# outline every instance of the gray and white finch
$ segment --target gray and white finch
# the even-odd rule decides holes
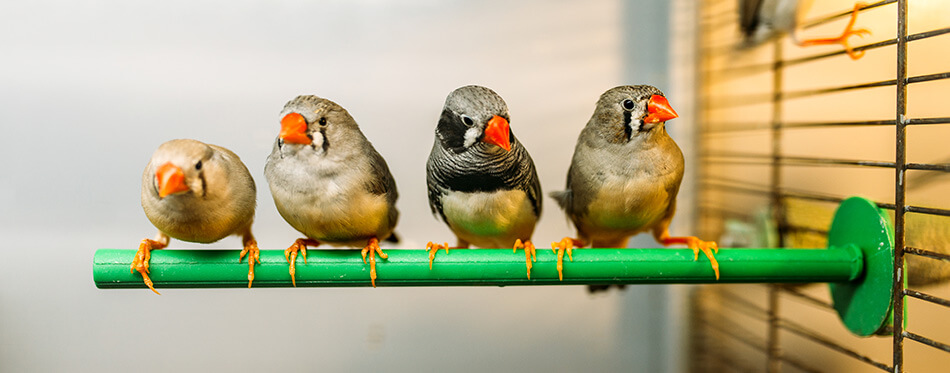
[[[146,216],[159,231],[154,240],[144,239],[131,265],[132,270],[138,271],[151,290],[157,293],[148,275],[151,250],[164,248],[168,245],[170,237],[187,242],[212,243],[230,235],[242,236],[243,249],[239,257],[239,263],[247,254],[249,259],[248,288],[252,284],[254,277],[254,261],[260,262],[257,244],[251,232],[256,204],[256,186],[249,171],[237,155],[225,148],[189,139],[178,139],[165,142],[156,150],[143,173],[141,200]]]
[[[377,244],[392,235],[399,214],[395,206],[398,195],[395,182],[385,161],[361,132],[355,120],[344,108],[330,100],[314,96],[304,95],[289,101],[280,113],[281,129],[266,163],[265,172],[278,212],[292,227],[305,235],[307,239],[299,239],[284,252],[291,267],[289,271],[295,286],[295,263],[298,251],[302,254],[306,264],[306,246],[316,246],[323,243],[339,246],[361,247],[364,263],[369,252],[370,276],[374,288],[376,278],[375,253],[384,259],[388,257]]]
[[[558,250],[558,274],[563,279],[563,255],[565,248],[570,256],[573,246],[583,247],[591,244],[597,248],[623,248],[632,235],[651,230],[656,240],[664,245],[685,244],[693,250],[697,260],[700,250],[709,258],[717,279],[719,275],[717,262],[711,250],[719,250],[715,242],[701,240],[695,237],[670,237],[668,229],[675,212],[677,194],[684,174],[684,160],[681,150],[665,131],[665,122],[678,116],[659,89],[646,85],[614,87],[601,95],[591,118],[579,135],[567,177],[567,190],[550,194],[565,211],[577,229],[578,239],[566,238],[551,245]]]
[[[856,3],[853,10],[848,24],[840,36],[831,38],[822,38],[799,40],[798,35],[800,31],[804,16],[815,0],[739,0],[738,5],[740,28],[743,38],[743,46],[752,46],[760,44],[784,33],[790,34],[794,42],[801,46],[832,44],[840,44],[845,48],[846,52],[855,61],[864,55],[864,51],[854,51],[848,41],[851,36],[863,36],[871,33],[865,29],[853,29],[856,18],[859,10],[865,6],[861,3]]]
[[[426,167],[430,209],[443,220],[458,239],[458,247],[466,248],[471,244],[479,247],[525,249],[527,274],[529,279],[535,253],[534,246],[530,240],[541,212],[542,204],[540,183],[531,157],[509,128],[509,115],[507,105],[501,97],[489,88],[473,85],[457,88],[448,95],[435,131],[435,140]],[[448,252],[448,244],[441,245],[428,242],[430,269],[436,253],[442,247]]]

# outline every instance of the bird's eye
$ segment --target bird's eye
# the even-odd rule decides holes
[[[198,161],[195,165],[195,169],[197,170],[201,170],[203,165],[202,166],[202,161]]]
[[[474,120],[470,117],[466,115],[462,115],[461,118],[462,120],[465,125],[470,127],[474,125]]]
[[[319,125],[324,126],[328,125],[327,124],[327,120],[326,117],[321,117],[319,120]]]
[[[633,109],[635,105],[633,101],[629,99],[627,99],[622,102],[622,105],[625,110],[633,110]]]

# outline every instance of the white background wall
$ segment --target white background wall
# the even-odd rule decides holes
[[[406,248],[422,248],[427,240],[454,242],[450,232],[430,214],[426,199],[424,166],[445,94],[464,84],[481,84],[495,89],[510,106],[513,130],[535,158],[545,193],[562,188],[576,137],[602,91],[621,84],[652,83],[671,94],[664,74],[666,50],[644,59],[646,48],[664,45],[669,9],[654,2],[601,0],[581,2],[554,1],[276,2],[3,2],[0,7],[0,238],[0,371],[227,370],[231,371],[318,370],[550,371],[677,370],[683,364],[668,322],[667,287],[635,287],[624,293],[590,297],[582,287],[165,290],[160,298],[147,290],[97,290],[91,276],[92,255],[97,248],[136,248],[139,241],[156,233],[138,204],[141,172],[154,149],[168,139],[187,137],[229,147],[243,158],[257,181],[259,193],[255,232],[262,249],[284,249],[299,235],[276,214],[263,174],[263,165],[280,125],[277,115],[283,104],[298,94],[318,94],[347,107],[393,169],[400,192],[401,224],[397,227]],[[547,201],[535,239],[540,247],[573,232],[551,199]],[[171,248],[239,247],[239,238],[228,238],[208,247],[172,240]]]

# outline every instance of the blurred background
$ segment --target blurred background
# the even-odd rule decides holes
[[[299,235],[277,215],[262,170],[279,128],[278,113],[285,102],[302,93],[330,98],[349,110],[392,169],[400,191],[400,248],[421,249],[427,241],[454,241],[449,230],[429,213],[424,167],[445,96],[460,85],[477,84],[495,89],[508,103],[513,131],[534,157],[544,192],[562,189],[576,138],[604,90],[623,84],[652,84],[663,90],[681,117],[666,126],[687,155],[687,170],[672,234],[701,233],[705,239],[730,237],[735,246],[764,246],[770,242],[742,232],[761,231],[757,211],[774,218],[769,206],[783,210],[780,231],[788,246],[819,247],[836,203],[812,199],[770,199],[772,189],[804,191],[834,197],[860,194],[884,203],[894,203],[894,169],[772,163],[772,124],[890,120],[890,125],[804,126],[782,130],[780,153],[788,157],[894,161],[894,86],[735,105],[730,98],[772,94],[775,73],[784,77],[783,91],[793,92],[895,79],[895,46],[870,49],[862,60],[852,61],[835,46],[799,48],[784,37],[755,48],[738,50],[735,0],[598,0],[594,1],[504,1],[140,2],[5,2],[0,5],[0,151],[0,235],[4,240],[0,278],[0,372],[272,370],[418,371],[761,371],[779,359],[751,346],[765,338],[768,323],[738,315],[735,301],[763,304],[770,294],[781,292],[782,314],[826,333],[835,342],[890,365],[890,337],[852,338],[834,315],[787,291],[764,286],[628,286],[625,291],[590,296],[583,287],[278,289],[164,290],[160,297],[147,290],[97,290],[92,282],[92,255],[97,248],[135,249],[139,241],[156,233],[139,206],[141,172],[157,145],[172,138],[192,138],[228,147],[242,157],[258,184],[258,206],[254,231],[262,249],[284,249]],[[878,369],[809,341],[783,337],[783,352],[810,363],[805,371],[861,371]],[[947,164],[947,126],[923,125],[908,131],[908,162]],[[950,37],[936,36],[910,45],[910,76],[947,72]],[[911,118],[946,118],[946,79],[910,86],[907,112]],[[942,173],[919,171],[908,175],[908,204],[946,209],[948,181]],[[857,23],[873,32],[856,46],[895,38],[896,5],[887,4],[862,12]],[[941,1],[911,1],[910,34],[946,28],[950,7]],[[947,309],[910,303],[910,327],[920,326],[933,338],[948,342]],[[533,240],[541,247],[574,231],[549,198]],[[908,340],[907,365],[916,371],[939,371],[950,362],[950,355]],[[945,241],[946,221],[920,219],[921,246]],[[813,5],[807,16],[816,19],[850,10],[854,3],[836,0]],[[926,264],[933,293],[950,297],[939,264]],[[839,16],[805,31],[821,36],[838,34],[848,19]],[[241,242],[234,236],[209,246],[172,241],[170,248],[237,248]],[[735,340],[714,327],[740,325],[753,337]],[[792,291],[827,299],[826,285],[810,285]],[[829,55],[774,71],[771,62]],[[646,235],[632,239],[631,247],[659,246]],[[778,166],[781,180],[769,179]]]
[[[279,128],[279,112],[285,102],[302,93],[330,98],[349,110],[393,170],[400,192],[401,221],[397,228],[405,248],[422,249],[428,240],[455,242],[449,230],[430,214],[426,195],[425,165],[445,96],[460,85],[479,84],[495,89],[509,104],[513,130],[535,158],[545,192],[562,188],[576,138],[604,90],[627,83],[652,83],[678,99],[670,86],[670,4],[614,1],[584,2],[342,1],[300,2],[4,2],[0,7],[0,143],[4,164],[0,179],[4,271],[0,271],[0,371],[167,371],[384,370],[399,371],[572,370],[681,369],[673,333],[684,329],[670,326],[668,289],[646,286],[598,297],[588,296],[584,287],[164,290],[161,297],[145,291],[106,291],[95,289],[91,276],[92,255],[97,248],[136,248],[140,239],[156,234],[140,207],[141,172],[157,145],[172,138],[192,138],[228,147],[240,155],[256,179],[259,195],[254,231],[262,249],[284,249],[299,236],[276,212],[262,170]],[[574,231],[552,202],[545,199],[544,215],[534,237],[540,248]],[[236,248],[241,241],[233,236],[209,247]],[[173,240],[171,248],[208,247]]]
[[[826,284],[791,286],[775,285],[701,286],[691,294],[693,371],[847,372],[894,371],[895,353],[904,356],[896,371],[945,372],[950,361],[950,326],[947,321],[950,292],[946,281],[950,278],[950,200],[947,192],[950,187],[950,151],[945,144],[950,137],[950,108],[945,95],[950,91],[950,68],[947,52],[950,48],[950,3],[943,1],[907,0],[907,54],[898,56],[898,2],[875,1],[862,4],[854,27],[870,30],[870,36],[850,38],[851,45],[865,54],[857,61],[846,56],[841,45],[800,47],[789,37],[776,38],[751,48],[739,49],[737,1],[701,1],[699,48],[700,82],[698,189],[699,231],[706,237],[718,237],[723,246],[824,247],[834,212],[841,199],[854,195],[866,197],[885,209],[904,234],[907,285],[906,314],[904,328],[916,338],[904,336],[902,348],[895,348],[891,335],[863,338],[850,334],[836,316]],[[815,1],[801,19],[798,40],[840,36],[856,3],[847,1]],[[900,190],[894,166],[899,147],[905,147],[907,170]],[[895,127],[898,107],[906,111],[906,139],[898,145]],[[907,70],[906,100],[902,105],[897,96],[897,73],[902,64]],[[895,218],[897,195],[905,196],[903,224]]]

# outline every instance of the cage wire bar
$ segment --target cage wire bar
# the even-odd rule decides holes
[[[907,11],[908,5],[906,0],[899,0],[897,4],[897,41],[896,48],[897,62],[895,126],[896,130],[895,149],[895,247],[894,297],[893,302],[895,309],[902,311],[894,313],[892,326],[893,334],[893,372],[899,373],[904,371],[903,355],[904,323],[905,296],[904,267],[905,262],[904,255],[905,239],[906,187],[905,183],[906,167],[906,126],[905,122],[907,103]]]
[[[783,90],[782,57],[783,53],[781,41],[777,39],[772,42],[773,46],[772,82],[771,107],[771,157],[773,165],[770,169],[770,204],[772,208],[772,218],[778,229],[778,247],[786,247],[785,237],[787,224],[783,201],[779,187],[782,183],[781,169],[777,165],[782,153],[782,133],[780,125],[782,118],[782,94]],[[768,318],[767,341],[768,345],[767,354],[767,371],[772,372],[777,372],[781,370],[782,354],[779,338],[779,304],[780,291],[776,285],[769,285],[767,292],[767,299],[768,305],[767,312]]]
[[[773,320],[769,313],[768,309],[759,306],[731,292],[723,292],[726,298],[740,306],[739,311],[745,315],[766,323],[776,323],[781,329],[786,330],[810,340],[855,359],[885,370],[890,370],[887,365],[875,361],[869,357],[859,353],[812,330],[805,326],[787,319],[781,319]],[[779,354],[773,358],[785,362],[796,362],[790,365],[800,370],[809,371],[821,371],[814,368],[811,368],[797,359]],[[794,291],[793,288],[780,285],[771,285],[772,288],[778,287],[785,291]],[[741,330],[743,329],[736,325],[735,327]],[[798,294],[805,296],[799,292],[795,291]]]
[[[807,232],[827,236],[827,230],[796,226],[785,220],[784,201],[791,199],[836,203],[845,200],[844,196],[785,188],[781,179],[783,167],[839,167],[894,169],[894,203],[875,202],[876,206],[894,211],[895,244],[893,290],[894,310],[905,310],[906,296],[950,309],[950,300],[906,287],[904,270],[905,254],[950,263],[950,255],[923,248],[909,247],[906,242],[906,213],[940,216],[950,216],[950,209],[907,205],[907,170],[913,170],[946,173],[950,171],[949,163],[911,163],[907,161],[907,127],[913,126],[950,124],[950,117],[907,117],[907,86],[913,84],[950,79],[950,72],[908,76],[907,43],[950,34],[950,26],[908,35],[908,0],[886,0],[863,6],[860,11],[886,6],[896,6],[897,31],[894,38],[853,47],[856,52],[895,46],[896,52],[895,79],[817,89],[783,90],[783,68],[843,55],[844,50],[783,60],[782,43],[777,41],[770,44],[773,54],[771,62],[740,66],[712,67],[702,70],[703,91],[701,136],[703,143],[739,133],[769,131],[770,151],[766,153],[710,151],[700,143],[700,156],[704,164],[756,167],[768,167],[768,184],[757,184],[705,173],[699,178],[703,188],[733,195],[754,195],[769,199],[773,220],[777,225],[779,247],[786,247],[784,240],[790,232]],[[742,300],[740,309],[760,311],[755,317],[765,323],[765,339],[742,340],[756,335],[750,331],[737,332],[697,318],[701,324],[722,335],[750,346],[764,355],[768,372],[781,372],[783,362],[798,370],[811,372],[813,368],[793,363],[782,351],[779,330],[784,330],[884,371],[905,372],[904,340],[908,339],[950,353],[950,345],[905,329],[904,312],[895,312],[888,331],[892,334],[892,360],[890,365],[860,353],[781,315],[780,293],[796,298],[819,309],[831,310],[832,304],[787,286],[767,285],[763,307]],[[781,144],[783,130],[793,128],[859,127],[894,126],[895,150],[894,161],[795,156],[783,154]],[[890,86],[896,90],[896,106],[894,119],[819,121],[782,121],[783,102],[792,99]],[[731,80],[766,73],[771,74],[772,92],[768,94],[751,94],[712,95],[709,87]],[[723,108],[770,104],[770,121],[721,122],[714,120],[710,112]],[[738,28],[734,10],[719,6],[730,1],[706,1],[704,13],[714,12],[703,17],[703,32],[726,27]],[[699,205],[703,215],[736,217],[746,220],[754,219],[751,213],[732,210],[710,202],[704,197]],[[707,36],[700,49],[704,61],[733,49],[734,45],[713,45]],[[849,16],[852,12],[843,10],[838,13],[807,21],[803,27],[808,28]],[[721,364],[735,360],[718,356],[709,358],[708,353],[702,355]],[[723,301],[736,305],[738,296],[730,296]],[[749,371],[747,366],[736,365],[732,368]],[[702,312],[702,303],[697,296],[697,308]]]

